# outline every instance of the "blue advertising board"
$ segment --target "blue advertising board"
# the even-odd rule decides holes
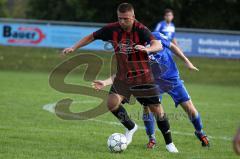
[[[186,55],[191,56],[202,56],[213,57],[232,58],[240,58],[240,35],[235,35],[219,34],[199,33],[178,32],[177,31],[176,38],[177,40],[181,49],[183,50]]]
[[[71,46],[79,40],[85,36],[95,31],[101,27],[74,26],[64,25],[38,24],[11,23],[0,22],[0,45],[21,46],[43,47],[64,48]],[[240,34],[236,35],[230,34],[205,33],[181,32],[180,31],[176,33],[176,37],[180,47],[186,55],[191,56],[221,57],[222,58],[236,58],[240,59]],[[92,50],[104,50],[104,45],[105,43],[99,40],[97,40],[92,43],[84,47],[83,49]]]
[[[84,27],[78,26],[46,25],[40,24],[36,25],[32,24],[24,24],[4,23],[0,23],[0,30],[1,34],[0,39],[0,45],[23,46],[42,47],[46,47],[63,48],[72,46],[72,45],[85,36],[97,30],[100,27]],[[83,49],[96,50],[104,50],[104,46],[102,41],[97,40],[89,45],[84,47]]]

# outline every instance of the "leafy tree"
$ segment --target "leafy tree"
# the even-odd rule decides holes
[[[239,22],[240,12],[239,10],[240,6],[240,0],[171,0],[128,0],[128,2],[133,4],[136,11],[136,16],[138,20],[151,28],[153,28],[157,22],[163,19],[163,12],[165,8],[169,8],[173,9],[175,13],[175,17],[174,21],[177,27],[205,28],[220,29],[229,29],[240,30],[240,20]],[[112,1],[106,0],[41,0],[28,0],[28,9],[26,13],[28,18],[38,19],[55,20],[80,21],[91,22],[101,22],[105,23],[109,22],[116,21],[116,9],[119,3],[126,2],[125,0],[116,0]],[[0,0],[0,7],[2,2],[7,0]],[[0,12],[2,11],[0,8]]]
[[[7,0],[0,0],[0,17],[6,17],[7,16],[6,7]]]
[[[89,16],[90,18],[91,14],[85,6],[87,2],[87,0],[80,0],[82,1],[74,0],[29,0],[29,8],[27,12],[27,16],[30,18],[38,19],[55,20],[61,20],[76,21],[80,20],[81,21],[85,21]]]

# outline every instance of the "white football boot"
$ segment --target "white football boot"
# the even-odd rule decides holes
[[[175,145],[173,144],[175,143],[171,143],[167,145],[166,144],[166,148],[168,152],[173,153],[178,153],[178,151]]]
[[[126,129],[126,131],[125,135],[127,139],[127,145],[128,145],[132,142],[132,138],[134,134],[137,130],[138,129],[138,125],[136,124],[135,124],[134,128],[130,130]]]

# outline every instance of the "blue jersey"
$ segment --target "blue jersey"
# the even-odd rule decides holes
[[[166,36],[169,41],[172,41],[174,39],[175,35],[175,27],[174,23],[170,22],[172,23],[168,24],[167,23],[166,21],[162,21],[158,23],[154,31],[155,32],[159,32]]]
[[[162,79],[166,80],[173,79],[179,79],[179,72],[175,62],[173,59],[172,54],[170,50],[170,41],[166,39],[166,37],[162,34],[158,32],[153,32],[154,37],[162,43],[163,48],[164,49],[154,54],[150,54],[149,56],[151,61],[152,61],[151,64],[152,71],[155,79]]]

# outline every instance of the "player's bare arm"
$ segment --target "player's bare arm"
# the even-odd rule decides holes
[[[149,52],[154,53],[155,53],[162,50],[162,44],[157,40],[151,40],[150,45],[150,47],[146,47],[142,45],[136,45],[135,48],[137,50],[143,51],[147,53],[151,53]]]
[[[74,45],[71,47],[67,48],[62,51],[62,55],[65,56],[63,55],[69,54],[73,52],[79,48],[83,47],[83,46],[87,45],[93,41],[94,41],[94,38],[92,34],[89,35],[85,37],[79,41]]]
[[[98,91],[103,89],[105,87],[109,85],[112,85],[115,77],[117,76],[115,74],[113,75],[107,79],[103,80],[94,80],[91,85],[92,85],[92,87]]]
[[[177,56],[183,61],[184,61],[185,64],[188,69],[196,71],[198,71],[200,70],[191,63],[191,62],[184,54],[176,45],[171,42],[170,44],[170,48],[176,56]]]
[[[177,46],[179,46],[177,41],[176,38],[173,38],[172,43],[176,45]]]

